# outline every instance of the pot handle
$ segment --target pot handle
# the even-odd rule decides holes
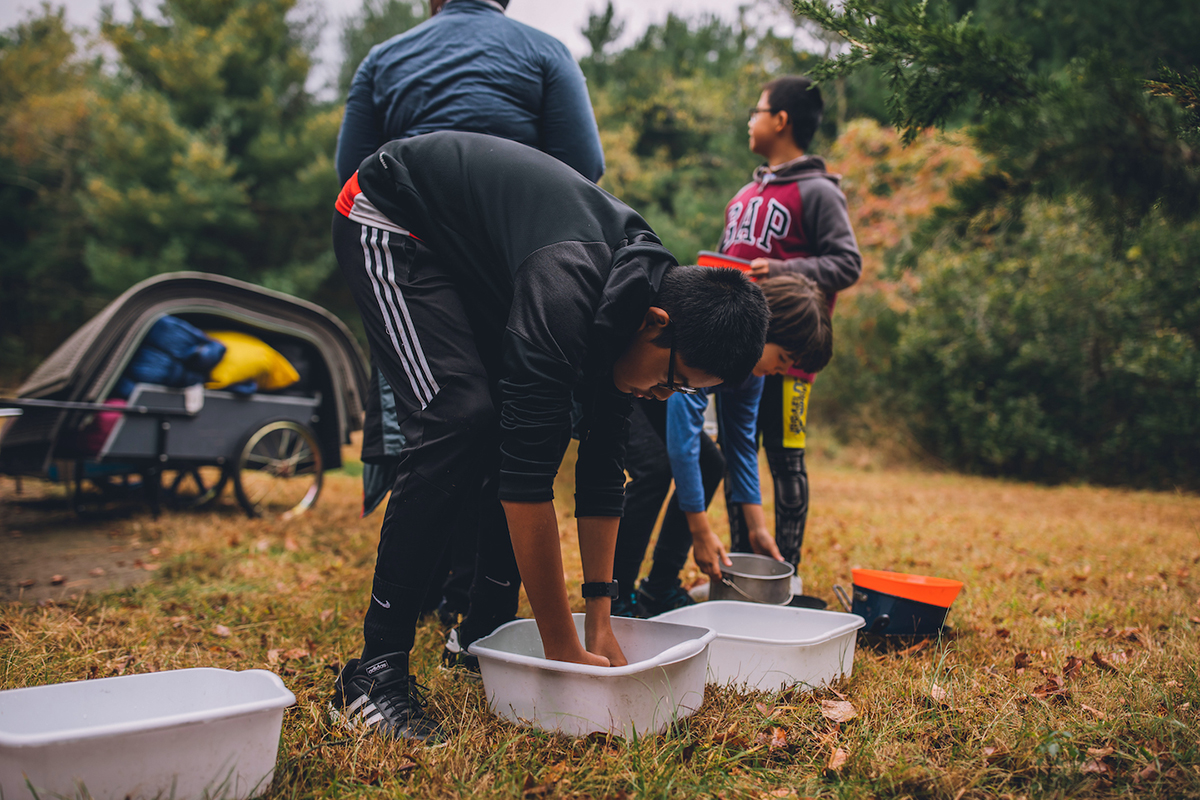
[[[726,578],[722,577],[721,582],[726,586],[732,589],[748,601],[757,603],[761,602],[750,596],[734,583]]]
[[[847,613],[852,613],[852,606],[849,597],[843,588],[839,585],[835,584],[833,590],[839,601]]]

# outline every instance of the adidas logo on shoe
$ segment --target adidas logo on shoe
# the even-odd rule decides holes
[[[348,662],[336,681],[329,705],[331,716],[349,730],[370,731],[390,738],[414,740],[423,742],[438,736],[440,729],[425,713],[424,690],[408,672],[408,653],[392,653],[361,664],[357,658]]]

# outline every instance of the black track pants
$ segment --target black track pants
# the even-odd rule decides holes
[[[358,306],[376,363],[392,388],[405,445],[399,459],[396,479],[382,524],[371,597],[363,626],[368,649],[380,653],[411,650],[422,602],[434,580],[452,528],[464,508],[473,507],[479,519],[479,551],[471,604],[485,610],[488,618],[511,618],[515,613],[520,579],[497,493],[499,459],[497,404],[462,300],[451,277],[433,253],[414,238],[355,223],[336,213],[333,224],[334,249],[339,265]]]
[[[652,400],[635,400],[626,455],[626,468],[632,480],[626,485],[625,507],[618,533],[613,578],[618,581],[622,592],[631,591],[645,556],[654,526],[669,491],[672,478],[669,458],[666,449],[666,402]],[[678,500],[671,496],[655,548],[649,579],[655,585],[662,586],[678,582],[678,574],[686,562],[692,541],[685,516],[678,506]],[[706,503],[710,501],[724,472],[725,464],[722,454],[710,437],[701,434],[700,463]]]
[[[805,463],[805,447],[788,446],[806,435],[808,387],[790,377],[768,376],[760,403],[758,426],[773,481],[775,516],[775,540],[783,558],[795,566],[800,563],[809,505],[808,478]],[[729,514],[732,552],[751,552],[748,527],[740,510]],[[733,508],[729,501],[727,488],[727,507]],[[794,384],[785,388],[785,380]]]

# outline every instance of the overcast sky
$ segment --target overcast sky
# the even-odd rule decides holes
[[[510,0],[508,15],[512,18],[547,32],[564,42],[578,58],[588,52],[589,48],[581,32],[589,13],[602,11],[605,0]],[[617,17],[627,25],[621,43],[633,40],[650,24],[663,22],[669,12],[691,17],[706,13],[716,14],[731,21],[737,18],[739,6],[748,4],[752,0],[612,0]],[[328,20],[317,55],[324,64],[310,82],[310,90],[323,84],[336,68],[339,59],[338,34],[342,17],[361,7],[361,0],[309,0],[323,7]],[[93,28],[104,0],[50,0],[53,6],[66,6],[69,23]],[[30,11],[40,8],[41,0],[0,0],[0,28],[10,27]],[[118,17],[128,16],[129,0],[110,0]],[[157,5],[155,0],[142,0],[142,8],[152,9]],[[781,22],[789,32],[791,28],[780,18]]]

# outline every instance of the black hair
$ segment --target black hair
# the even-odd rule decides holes
[[[694,266],[677,266],[667,271],[662,280],[655,304],[667,312],[671,321],[653,343],[666,348],[674,343],[677,355],[689,366],[729,383],[739,383],[747,377],[761,356],[769,320],[769,311],[763,292],[741,270]]]
[[[823,101],[820,91],[809,77],[790,75],[775,79],[763,85],[762,89],[767,92],[769,106],[772,113],[787,112],[788,120],[791,124],[793,140],[800,149],[807,151],[822,119],[823,113]]]
[[[832,357],[833,339],[830,313],[827,298],[817,285],[806,276],[793,274],[770,278],[761,282],[760,286],[767,300],[771,315],[766,341],[778,344],[796,359],[796,366],[804,372],[816,373],[828,364]]]

